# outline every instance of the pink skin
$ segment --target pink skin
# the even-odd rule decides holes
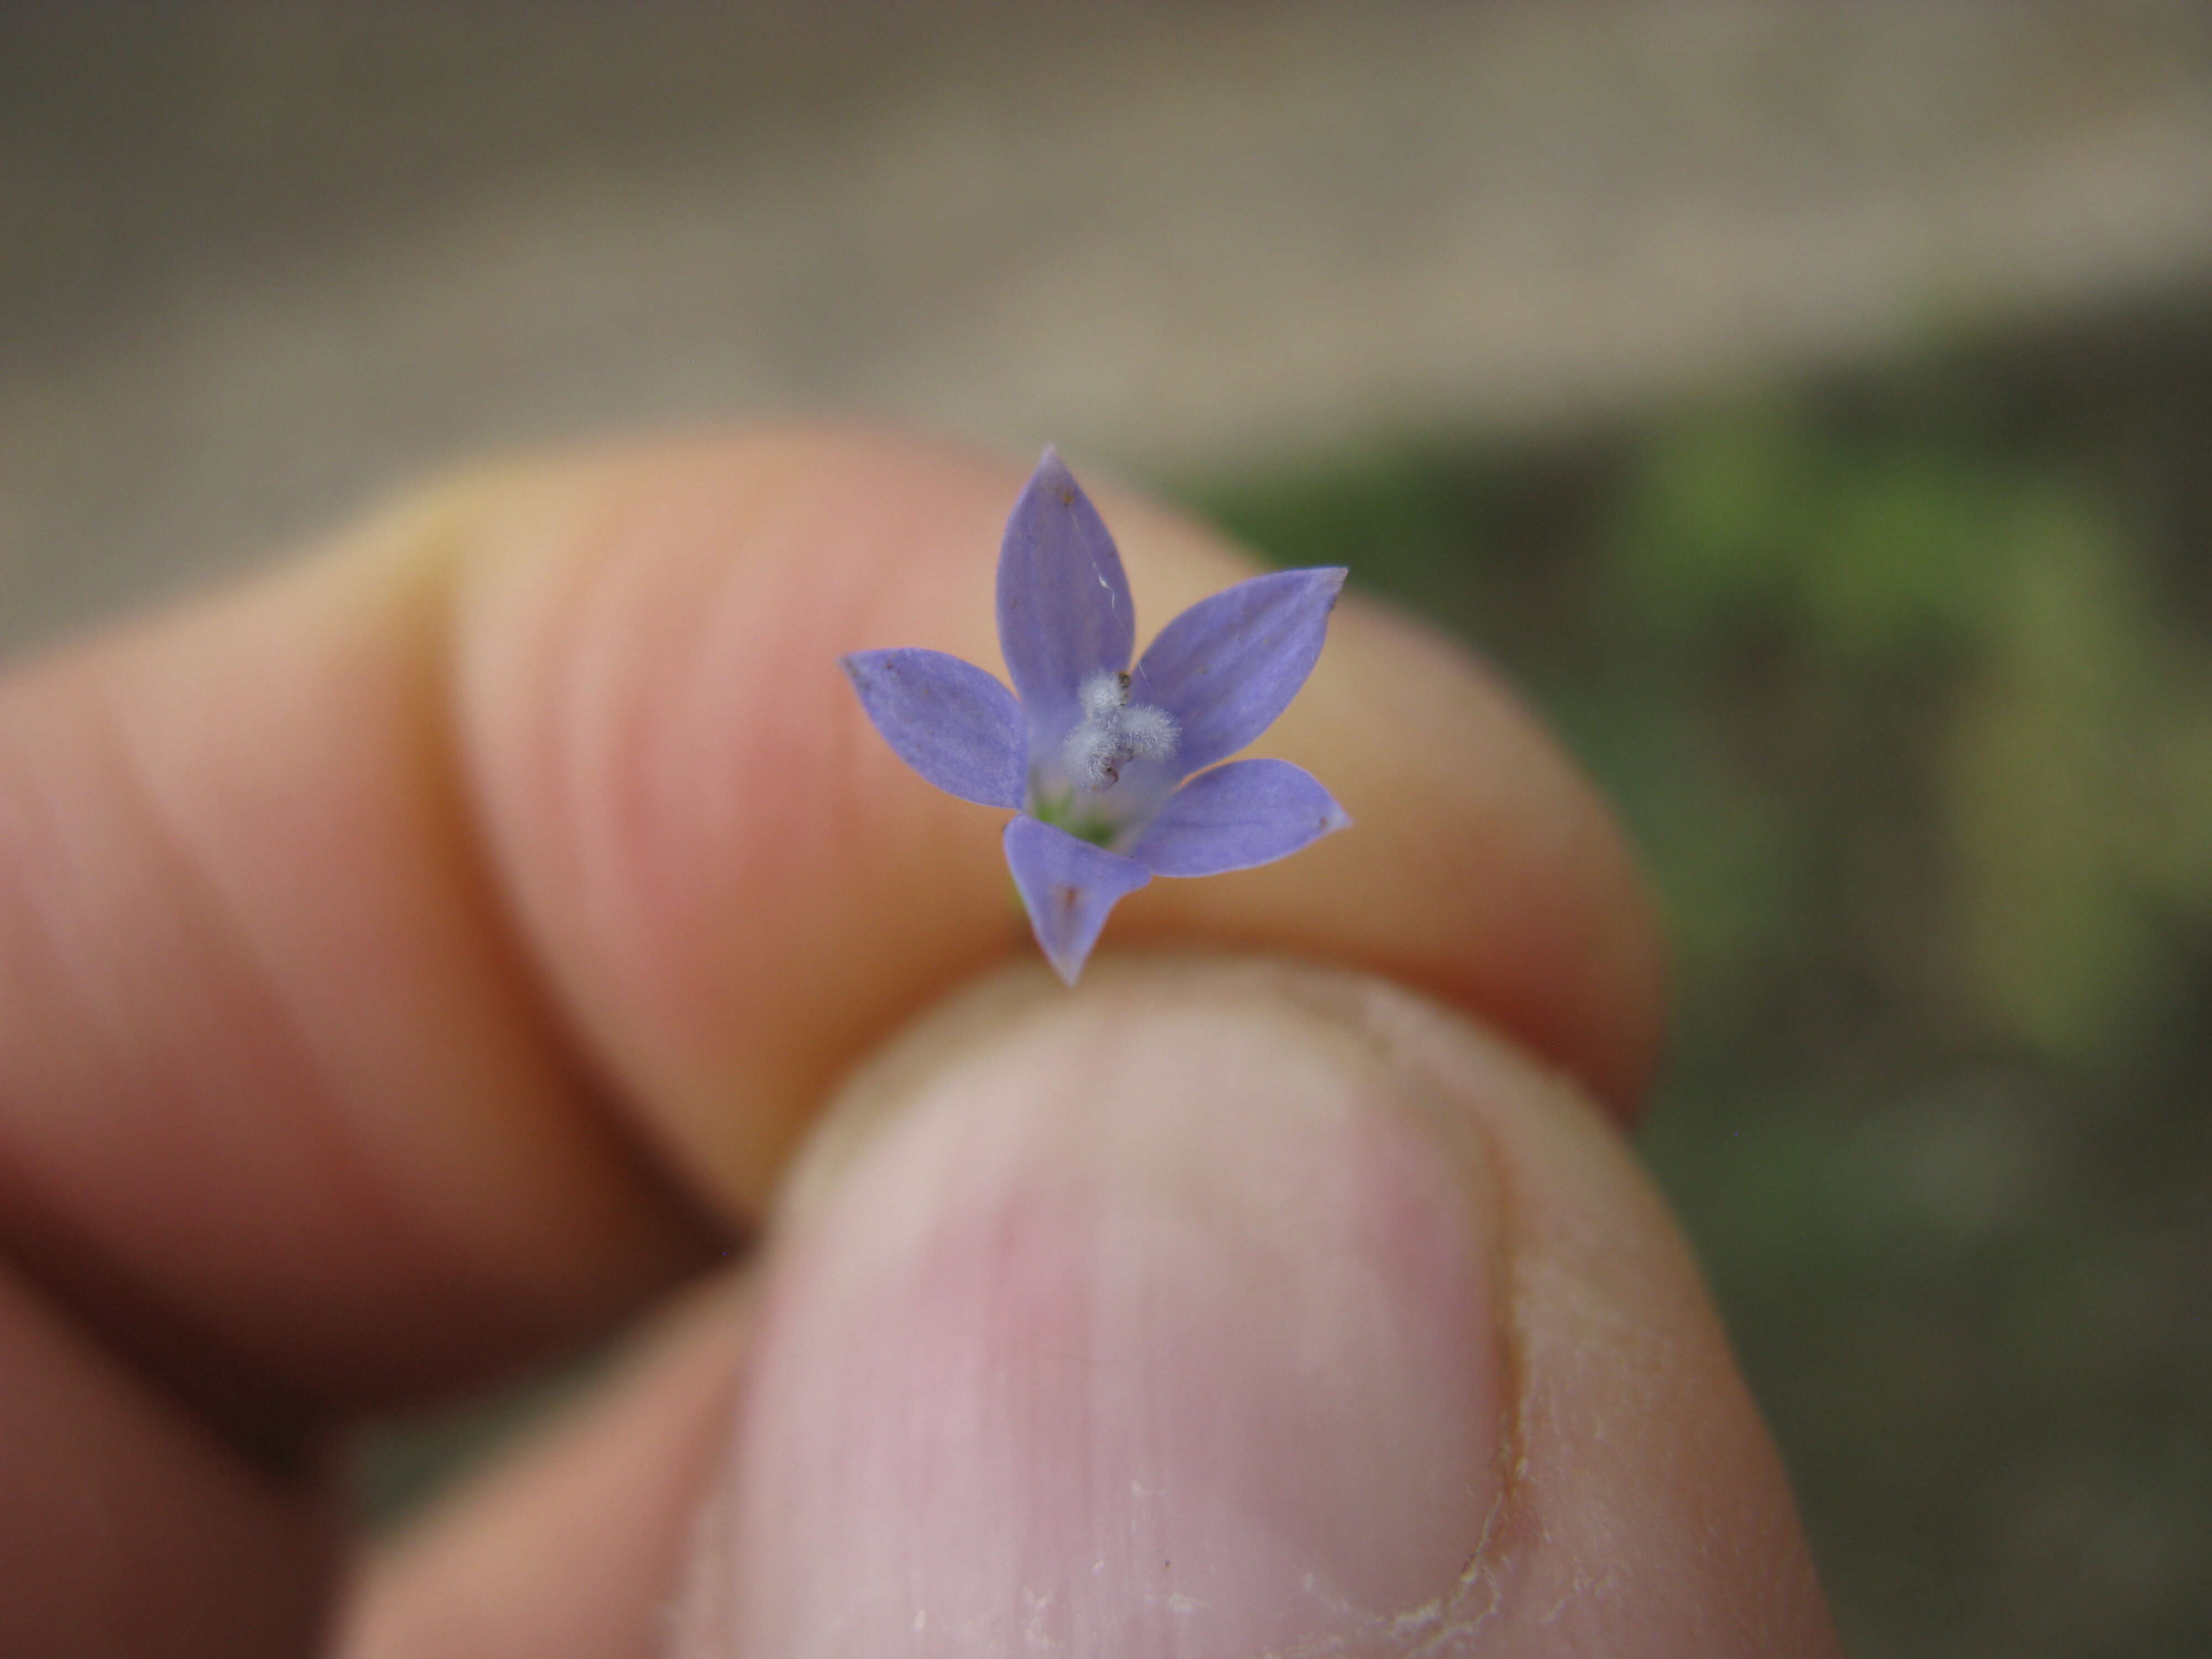
[[[767,1328],[750,1348],[726,1279],[623,1380],[360,1572],[341,1616],[330,1600],[343,1527],[328,1444],[358,1420],[474,1387],[642,1314],[732,1230],[752,1238],[792,1147],[836,1081],[925,1005],[1024,945],[1008,918],[1000,848],[874,740],[832,663],[888,629],[988,661],[988,617],[965,581],[1019,477],[951,452],[854,434],[767,433],[473,479],[358,532],[326,558],[202,606],[15,668],[0,687],[0,1195],[12,1277],[0,1294],[3,1492],[0,1651],[298,1656],[328,1635],[349,1658],[647,1659],[679,1629],[694,1654],[1026,1652],[1033,1633],[1115,1659],[1348,1656],[1832,1654],[1784,1480],[1665,1209],[1571,1073],[1626,1116],[1654,1054],[1658,994],[1650,918],[1601,806],[1522,711],[1450,647],[1353,603],[1279,734],[1359,819],[1290,866],[1151,886],[1117,913],[1118,940],[1334,962],[1095,963],[1074,999],[1032,969],[1044,1002],[876,1090],[906,1109],[767,1231]],[[1120,503],[1133,579],[1169,613],[1246,573],[1194,529]],[[1349,968],[1387,977],[1491,1023],[1486,1035]]]
[[[1820,1659],[1837,1651],[1783,1478],[1685,1251],[1644,1176],[1583,1096],[1494,1038],[1377,983],[1285,963],[1102,961],[1072,997],[1035,969],[958,1000],[864,1073],[799,1173],[766,1275],[764,1313],[678,1601],[679,1659],[990,1659],[1042,1653],[1133,1659],[1533,1659],[1594,1654]]]
[[[733,1589],[692,1650],[806,1656],[972,1656],[1036,1650],[1123,1656],[1292,1653],[1445,1630],[1484,1595],[1469,1571],[1499,1498],[1499,1389],[1489,1220],[1461,1152],[1379,1081],[1360,1087],[1263,1022],[1159,1018],[1138,1034],[1073,1011],[978,1063],[946,1073],[867,1145],[781,1255],[738,1440]]]

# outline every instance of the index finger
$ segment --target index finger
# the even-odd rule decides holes
[[[992,554],[1021,473],[955,452],[863,434],[759,433],[531,471],[460,486],[275,582],[19,674],[0,707],[0,1210],[33,1263],[66,1280],[95,1240],[100,1279],[310,1389],[374,1394],[465,1370],[599,1317],[691,1258],[681,1191],[740,1223],[757,1213],[786,1152],[833,1078],[895,1023],[1026,939],[1010,901],[994,814],[939,796],[874,737],[836,665],[846,650],[921,644],[992,665]],[[1125,906],[1106,939],[1285,951],[1374,968],[1481,1013],[1624,1106],[1650,1063],[1657,1000],[1652,931],[1629,860],[1602,807],[1527,715],[1462,653],[1408,623],[1353,602],[1340,609],[1313,681],[1262,746],[1323,778],[1358,825],[1283,866],[1200,882],[1160,882]],[[1248,568],[1187,522],[1107,494],[1102,502],[1152,627]]]
[[[459,609],[464,748],[508,893],[565,995],[692,1165],[750,1209],[814,1098],[866,1044],[959,977],[1027,940],[1008,903],[995,814],[949,799],[915,777],[868,727],[836,663],[858,647],[925,645],[1000,668],[990,593],[999,532],[1022,477],[960,454],[856,437],[808,437],[642,457],[583,487],[588,500],[629,508],[509,501],[480,524]],[[1337,793],[1358,827],[1279,866],[1196,882],[1162,882],[1126,902],[1108,941],[1197,940],[1353,960],[1475,1007],[1619,1103],[1632,1099],[1650,1058],[1654,951],[1630,864],[1606,813],[1549,740],[1462,652],[1357,600],[1339,610],[1318,671],[1260,748],[1304,763]],[[1109,496],[1106,507],[1146,632],[1251,567],[1182,519]]]

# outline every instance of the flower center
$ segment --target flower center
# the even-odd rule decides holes
[[[1180,734],[1175,718],[1157,706],[1128,704],[1131,680],[1128,673],[1107,671],[1093,675],[1079,688],[1079,700],[1084,716],[1063,744],[1063,759],[1071,777],[1083,787],[1095,791],[1109,788],[1119,780],[1121,766],[1133,758],[1165,759],[1174,754]]]

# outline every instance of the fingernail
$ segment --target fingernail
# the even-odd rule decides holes
[[[1492,1256],[1494,1208],[1478,1151],[1387,1053],[1340,1018],[1274,993],[1267,978],[1153,969],[1101,973],[1079,993],[1040,1003],[921,1079],[843,1160],[778,1244],[736,1437],[679,1618],[679,1652],[848,1659],[1059,1653],[1132,1659],[1405,1650],[1464,1620],[1482,1537],[1500,1498],[1501,1370]]]

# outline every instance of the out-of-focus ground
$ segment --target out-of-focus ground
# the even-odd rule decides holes
[[[1045,440],[1159,483],[1285,560],[1337,560],[1464,630],[1518,674],[1624,806],[1662,889],[1680,960],[1677,1052],[1645,1146],[1698,1243],[1791,1467],[1856,1654],[2196,1655],[2212,1648],[2212,10],[2186,4],[1745,4],[1224,8],[390,10],[11,9],[0,13],[0,648],[18,647],[265,556],[420,471],[477,451],[741,415],[839,410],[913,421],[1026,454]]]
[[[1030,453],[1043,435],[1146,475],[1290,460],[1391,431],[1524,431],[1601,419],[1726,377],[1848,361],[2155,287],[2212,262],[2212,18],[2191,4],[1784,3],[1504,6],[887,7],[843,3],[767,8],[16,8],[0,11],[0,635],[19,641],[325,524],[343,506],[466,452],[644,425],[808,408],[860,409]]]

